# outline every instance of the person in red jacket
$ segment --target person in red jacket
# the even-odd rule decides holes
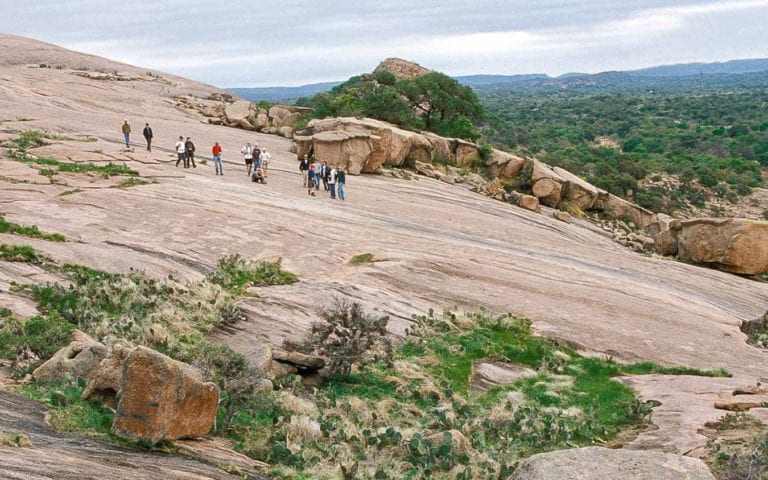
[[[222,175],[223,177],[222,161],[221,157],[222,149],[218,142],[215,142],[214,146],[212,147],[212,151],[213,159],[215,167],[216,175]]]

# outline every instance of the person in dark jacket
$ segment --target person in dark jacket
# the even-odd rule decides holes
[[[304,155],[304,157],[299,163],[299,170],[302,176],[302,183],[303,187],[307,187],[308,180],[308,176],[309,164],[308,155]]]
[[[191,137],[187,137],[185,144],[185,149],[186,155],[184,161],[184,167],[189,168],[190,161],[193,168],[197,168],[194,160],[195,146],[191,139]]]
[[[321,173],[321,177],[323,185],[325,191],[329,191],[328,181],[330,174],[330,170],[326,162],[324,161],[322,162]]]
[[[337,171],[336,177],[336,181],[337,195],[340,200],[345,201],[345,196],[344,189],[346,177],[346,173],[341,165]]]
[[[143,135],[146,140],[147,144],[147,151],[151,151],[151,144],[153,136],[153,132],[151,127],[150,127],[149,123],[145,123],[147,124],[143,130]]]

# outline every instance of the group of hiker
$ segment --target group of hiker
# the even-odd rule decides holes
[[[325,161],[321,162],[305,154],[303,159],[299,163],[299,170],[302,176],[302,184],[307,190],[308,195],[315,196],[321,185],[325,191],[330,193],[330,199],[336,199],[345,200],[344,188],[346,179],[346,173],[340,166],[337,170],[334,165],[328,166]],[[253,182],[266,183],[271,156],[266,148],[260,148],[258,144],[248,142],[241,150],[246,168],[246,172]],[[190,137],[179,136],[178,140],[175,145],[175,151],[177,155],[176,167],[183,163],[184,168],[196,168],[195,158],[196,146]],[[216,141],[211,149],[216,175],[223,175],[222,156],[222,147]],[[147,144],[147,151],[151,151],[153,135],[152,127],[147,122],[142,132]],[[126,148],[130,148],[130,137],[131,129],[128,120],[124,120],[122,127]]]
[[[346,181],[346,173],[340,166],[338,169],[333,165],[328,165],[326,161],[321,162],[314,159],[310,159],[308,155],[304,155],[304,157],[299,163],[299,170],[302,175],[302,184],[307,190],[308,195],[315,196],[322,182],[324,190],[330,193],[330,198],[345,201],[345,195],[344,188]]]
[[[258,144],[254,143],[252,146],[249,141],[241,150],[248,175],[253,182],[266,183],[266,178],[268,173],[268,169],[271,157],[266,148],[260,148]]]

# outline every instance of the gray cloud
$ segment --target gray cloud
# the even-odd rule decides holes
[[[297,85],[319,81],[340,80],[371,69],[384,57],[397,55],[450,74],[513,73],[622,70],[664,63],[723,60],[766,56],[763,19],[768,15],[768,0],[679,0],[587,1],[580,0],[504,1],[494,0],[458,1],[422,0],[418,2],[397,0],[343,2],[286,0],[277,2],[176,0],[117,3],[94,0],[20,2],[0,0],[0,15],[8,32],[35,38],[125,62],[171,72],[221,86]]]

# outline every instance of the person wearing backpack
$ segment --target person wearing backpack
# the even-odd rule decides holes
[[[185,144],[185,149],[186,155],[184,164],[184,168],[189,168],[190,161],[193,168],[197,168],[194,160],[195,146],[191,139],[191,137],[187,137]]]
[[[336,177],[337,195],[340,200],[345,201],[344,186],[345,186],[346,172],[340,167],[337,172]]]

